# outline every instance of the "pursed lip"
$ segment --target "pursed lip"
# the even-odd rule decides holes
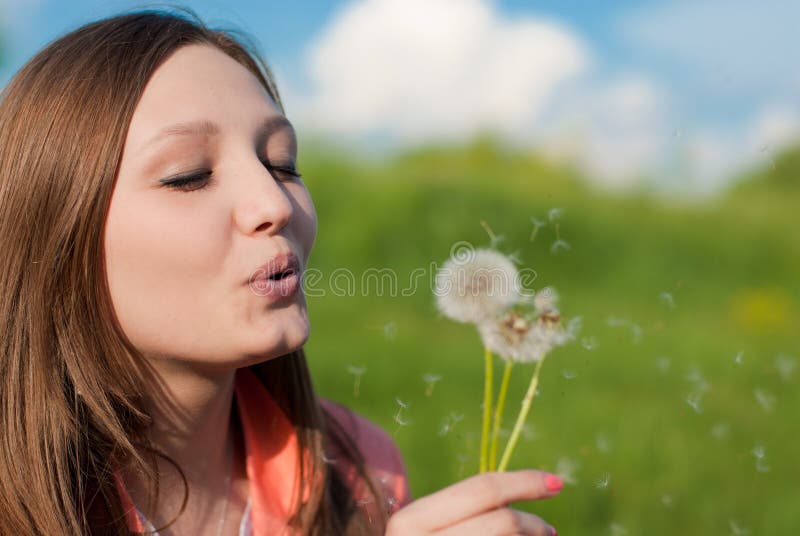
[[[299,260],[295,254],[291,252],[285,252],[277,255],[262,265],[253,270],[248,280],[248,284],[259,280],[274,279],[281,278],[293,274],[300,274]]]

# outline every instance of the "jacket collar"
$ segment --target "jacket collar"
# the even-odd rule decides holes
[[[237,370],[235,380],[235,399],[243,431],[247,475],[251,500],[251,517],[255,536],[277,534],[285,530],[299,487],[299,454],[297,437],[293,425],[255,374],[248,367]],[[130,530],[143,533],[144,529],[131,498],[124,486],[118,471],[115,475],[115,481]],[[304,495],[304,501],[308,498],[311,489],[307,485]]]

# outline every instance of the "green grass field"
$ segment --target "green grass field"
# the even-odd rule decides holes
[[[797,356],[800,351],[800,300],[797,198],[800,158],[791,152],[724,195],[700,202],[666,202],[644,192],[625,196],[589,189],[576,173],[544,163],[535,156],[503,151],[485,140],[463,148],[421,150],[380,162],[366,162],[314,148],[301,153],[302,171],[316,203],[320,226],[310,265],[324,275],[309,303],[313,331],[307,349],[318,392],[355,409],[391,433],[405,456],[414,496],[421,496],[477,472],[483,374],[482,347],[474,328],[442,318],[435,310],[430,278],[458,240],[485,247],[489,241],[480,219],[505,238],[497,247],[520,258],[522,266],[536,270],[535,289],[551,284],[560,292],[562,315],[584,319],[578,340],[552,353],[544,364],[539,394],[511,467],[568,472],[569,482],[558,499],[517,505],[538,513],[566,535],[634,535],[715,534],[788,535],[800,532],[800,471],[795,453],[800,437]],[[533,367],[516,367],[504,422],[509,429]],[[396,291],[359,287],[367,269],[392,269],[399,279]],[[564,209],[557,233],[571,248],[551,253],[556,228],[549,222],[531,242],[531,216],[545,222],[552,207]],[[401,295],[415,269],[424,274],[415,291]],[[425,373],[441,375],[430,397],[426,395]],[[336,292],[347,279],[344,270],[355,275],[353,292]],[[355,396],[353,366],[366,368]],[[398,399],[410,405],[397,425]]]

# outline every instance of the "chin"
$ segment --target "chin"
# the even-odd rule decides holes
[[[258,362],[264,361],[285,355],[302,348],[310,336],[310,323],[304,307],[299,309],[282,311],[278,318],[270,319],[268,327],[257,331],[250,340],[245,355],[256,357]]]

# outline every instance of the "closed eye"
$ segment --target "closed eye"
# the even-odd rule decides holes
[[[274,177],[279,180],[295,180],[301,178],[302,176],[298,171],[294,164],[273,164],[268,161],[262,161],[263,165],[267,168]]]

